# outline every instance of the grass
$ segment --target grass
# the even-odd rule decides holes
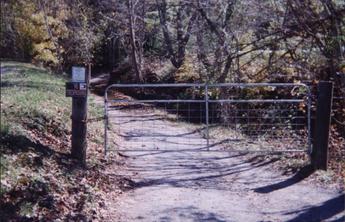
[[[103,153],[103,121],[96,121],[88,124],[88,140],[87,169],[82,168],[70,157],[71,113],[71,98],[65,98],[65,88],[66,76],[53,74],[46,70],[27,63],[9,62],[1,62],[1,152],[0,167],[1,178],[0,201],[0,221],[15,220],[45,220],[50,221],[59,218],[67,220],[78,220],[87,218],[91,220],[97,219],[99,210],[95,206],[95,200],[102,201],[102,191],[108,184],[109,178],[102,173]],[[102,107],[96,104],[94,96],[90,96],[88,115],[90,119],[101,117],[103,112]]]
[[[1,110],[2,122],[6,123],[10,122],[20,124],[24,127],[37,127],[41,130],[47,130],[47,126],[52,119],[57,124],[63,124],[58,129],[69,130],[70,122],[69,115],[71,107],[70,99],[64,97],[64,85],[65,79],[57,77],[43,69],[38,68],[32,65],[28,64],[10,62],[6,62],[1,64],[3,71],[5,68],[6,72],[2,74],[1,91],[1,102],[2,108]],[[14,130],[10,125],[9,130]]]

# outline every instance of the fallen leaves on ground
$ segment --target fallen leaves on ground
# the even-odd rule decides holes
[[[27,129],[28,138],[19,138],[8,136],[2,139],[4,142],[3,152],[4,169],[1,178],[0,209],[1,221],[63,221],[67,220],[76,221],[102,221],[102,217],[101,213],[106,207],[105,200],[108,195],[119,195],[124,188],[125,178],[118,177],[113,175],[109,176],[104,169],[111,167],[118,167],[104,159],[102,151],[101,145],[89,141],[88,150],[87,168],[80,167],[77,162],[70,157],[69,153],[70,135],[66,134],[61,137],[57,137],[48,130],[48,132],[44,132],[34,129]],[[88,138],[92,139],[95,135],[89,135]]]

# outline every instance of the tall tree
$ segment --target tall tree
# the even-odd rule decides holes
[[[291,1],[287,1],[287,8],[288,12],[287,15],[291,16],[292,20],[288,25],[288,29],[292,31],[294,35],[312,39],[312,40],[319,49],[322,54],[327,60],[329,75],[324,77],[327,80],[336,75],[336,72],[341,61],[344,60],[344,51],[345,39],[344,35],[345,17],[345,7],[338,7],[332,0],[306,1],[300,1],[295,0]]]
[[[132,65],[134,69],[136,76],[136,82],[143,82],[142,68],[143,52],[143,44],[142,33],[144,32],[143,28],[145,25],[144,21],[145,5],[145,1],[135,0],[127,0],[128,15],[129,33],[130,42],[131,48],[131,55]],[[141,13],[137,12],[141,9]]]
[[[177,5],[172,5],[173,7],[177,7],[177,9],[175,17],[171,19],[175,27],[175,32],[176,40],[174,41],[172,37],[172,29],[173,28],[169,29],[168,18],[169,20],[169,10],[168,5],[166,0],[156,0],[157,4],[157,9],[159,13],[160,22],[168,55],[172,64],[178,69],[183,63],[185,58],[186,52],[186,47],[191,35],[191,31],[194,23],[197,17],[197,13],[194,9],[193,5],[193,1],[188,2],[182,1],[178,1]]]
[[[231,68],[233,62],[233,58],[231,52],[231,47],[232,43],[236,40],[236,37],[231,26],[231,21],[234,11],[236,0],[229,0],[224,2],[214,3],[215,7],[219,7],[226,10],[222,10],[214,16],[210,7],[206,7],[211,4],[208,0],[202,1],[203,0],[198,0],[197,4],[197,8],[200,15],[199,17],[203,20],[202,24],[206,26],[204,29],[209,30],[210,38],[215,38],[215,42],[213,45],[213,55],[211,56],[204,50],[205,46],[205,42],[212,40],[210,39],[205,39],[205,35],[204,35],[199,31],[197,35],[197,39],[199,48],[199,53],[198,57],[207,70],[210,72],[210,76],[216,77],[215,81],[220,82],[225,82],[228,74]],[[214,10],[218,10],[217,8],[213,8]]]

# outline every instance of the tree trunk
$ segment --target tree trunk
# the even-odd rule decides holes
[[[128,12],[130,39],[131,49],[131,53],[132,63],[135,73],[136,81],[139,82],[143,82],[142,72],[141,67],[141,60],[140,49],[138,49],[136,36],[135,27],[135,8],[134,10],[133,0],[127,0]]]
[[[183,63],[185,59],[186,47],[190,37],[190,33],[194,23],[197,17],[197,12],[195,11],[192,12],[188,22],[185,21],[185,17],[190,14],[191,10],[186,10],[187,5],[180,4],[176,16],[176,31],[177,29],[176,38],[176,53],[174,50],[173,43],[168,29],[167,18],[167,4],[166,0],[156,0],[157,5],[159,14],[160,22],[165,42],[171,63],[173,64],[175,68],[179,68]],[[186,28],[182,25],[187,23]]]

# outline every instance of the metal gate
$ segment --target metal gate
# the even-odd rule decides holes
[[[311,152],[311,94],[308,86],[304,84],[280,83],[224,83],[222,84],[114,84],[109,86],[105,92],[104,108],[105,116],[105,153],[112,151],[205,151],[228,152],[232,151],[259,152]]]

